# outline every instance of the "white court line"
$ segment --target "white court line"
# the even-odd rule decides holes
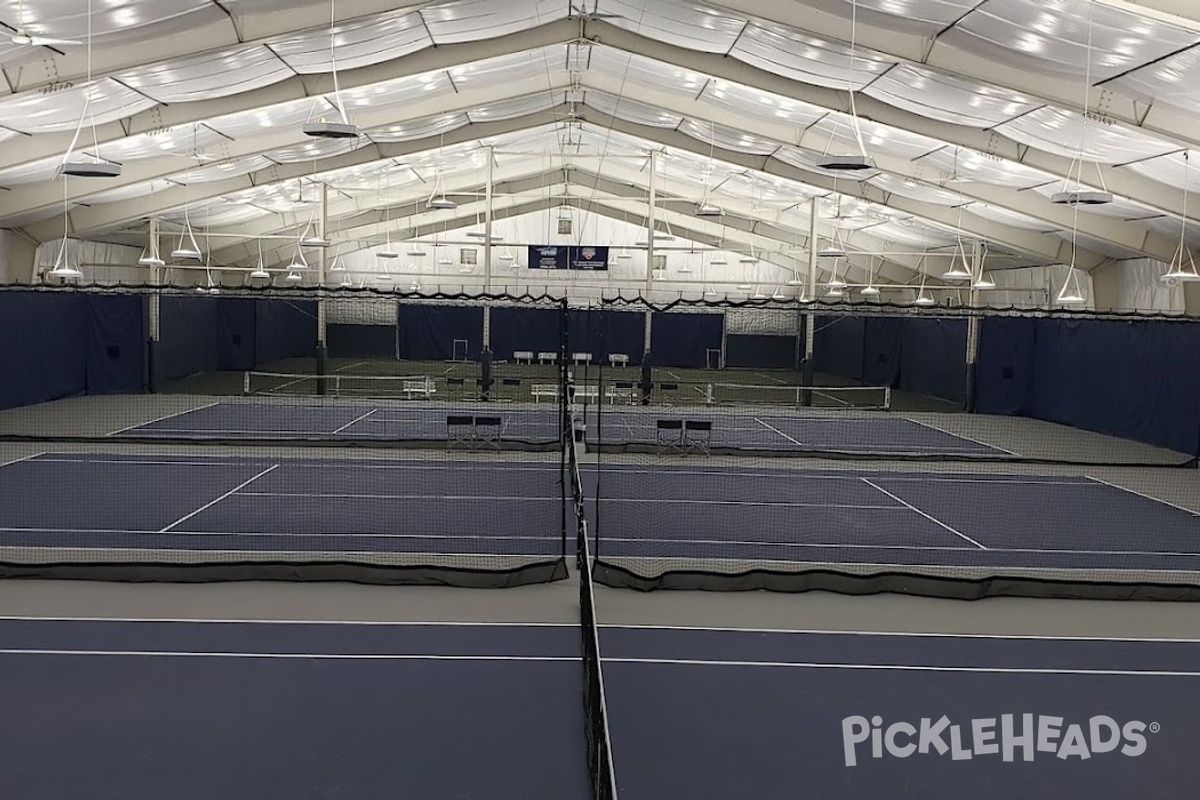
[[[307,538],[327,538],[332,542],[344,537],[374,538],[381,539],[444,540],[459,539],[491,541],[496,540],[523,540],[553,543],[558,540],[557,534],[535,535],[504,535],[484,533],[441,534],[419,533],[409,534],[357,532],[318,532],[312,533],[278,532],[200,531],[175,531],[175,536],[198,537],[230,537],[298,539]],[[82,529],[0,528],[0,532],[31,533],[104,534],[142,536],[156,536],[161,531],[147,530]],[[95,550],[121,549],[120,546],[88,546],[82,549]],[[525,557],[537,554],[520,554],[507,554]],[[341,548],[332,548],[337,552],[342,552]],[[416,550],[414,554],[428,554]],[[0,542],[0,548],[7,546]]]
[[[1151,496],[1127,487],[1123,486],[1098,478],[1091,476],[1083,476],[1089,480],[1098,484],[1116,489],[1142,498],[1160,504],[1182,511],[1193,516],[1200,516],[1200,512],[1185,507],[1174,503]]]
[[[434,500],[441,501],[534,502],[560,502],[560,498],[540,496],[532,497],[469,495],[415,494],[397,495],[362,493],[274,492],[241,492],[239,496],[248,497],[318,498],[323,499]]]
[[[879,550],[892,551],[977,552],[976,548],[961,546],[863,544],[839,543],[774,542],[722,539],[683,539],[607,536],[603,540],[610,542],[690,544],[803,549]],[[1200,552],[1150,551],[1140,550],[1092,550],[1021,548],[1000,548],[987,548],[987,553],[1006,553],[1109,556],[1158,556],[1174,558],[1200,558]],[[933,564],[927,566],[952,566]],[[1025,569],[1025,567],[1016,564],[1017,568]]]
[[[559,502],[561,498],[551,497],[484,496],[480,495],[465,496],[443,495],[345,493],[279,492],[241,492],[240,497],[273,497],[343,499],[482,501],[551,502]],[[827,503],[786,502],[729,500],[715,500],[684,498],[616,498],[604,497],[601,502],[638,504],[643,503],[683,503],[691,505],[717,505],[763,507],[818,508],[901,511],[908,510],[903,506],[886,506]]]
[[[926,545],[903,545],[830,543],[771,542],[722,539],[678,539],[610,536],[605,539],[611,542],[685,544],[794,549],[866,550],[932,552],[976,552],[976,548]],[[328,538],[332,541],[345,537],[388,539],[414,539],[442,540],[451,539],[552,541],[554,535],[504,535],[481,533],[439,534],[424,533],[406,534],[359,532],[320,533],[205,531],[175,531],[176,536],[202,537],[295,538]],[[1157,556],[1173,558],[1200,558],[1200,552],[1121,550],[1085,550],[1018,548],[990,548],[986,552],[1065,555],[1120,556]],[[0,533],[83,534],[108,534],[144,536],[157,535],[158,531],[148,530],[0,527]],[[122,548],[105,546],[87,548],[101,550]],[[524,558],[531,554],[504,554]],[[922,566],[951,566],[937,563]],[[1046,567],[1037,569],[1062,569],[1062,567]],[[1020,569],[1036,569],[1021,565]],[[498,554],[477,554],[492,557]],[[0,548],[7,546],[0,542]]]
[[[880,637],[925,638],[938,639],[1025,640],[1036,641],[1161,643],[1200,644],[1200,638],[1165,638],[1037,635],[1033,634],[988,634],[943,632],[824,629],[796,629],[683,626],[647,624],[599,624],[601,629],[664,630],[675,631],[762,634],[785,634]]]
[[[34,459],[46,454],[45,452],[40,452],[16,458],[0,464],[0,469],[11,466]]]
[[[332,468],[353,469],[398,470],[415,469],[424,471],[442,470],[446,471],[461,470],[479,471],[481,465],[502,466],[504,471],[558,472],[560,468],[557,462],[545,462],[545,466],[534,466],[543,462],[469,461],[445,462],[428,462],[416,460],[406,463],[390,462],[380,464],[368,459],[361,460],[349,459],[322,461],[297,460],[280,462],[279,466],[291,469],[315,469],[328,470]],[[255,459],[241,461],[222,455],[211,455],[212,461],[189,461],[117,459],[101,459],[39,458],[39,462],[58,463],[84,463],[118,465],[123,464],[146,465],[178,465],[223,467],[250,466]],[[198,457],[190,454],[189,459]]]
[[[289,660],[399,661],[544,662],[562,662],[579,663],[580,656],[461,655],[413,654],[348,654],[326,653],[263,653],[227,651],[175,651],[102,650],[33,649],[6,648],[0,650],[0,655],[81,656],[180,658],[272,659]]]
[[[579,623],[491,621],[447,621],[425,620],[418,621],[390,620],[323,620],[246,618],[242,619],[186,618],[171,617],[153,618],[127,617],[89,617],[0,615],[0,621],[131,623],[152,623],[214,625],[302,625],[325,626],[400,627],[518,627],[578,629]]]
[[[990,449],[1002,452],[1009,455],[1019,456],[1019,454],[994,444],[984,442],[966,435],[950,431],[934,425],[909,417],[901,417],[899,418],[920,426],[960,439],[971,442]]]
[[[339,373],[356,367],[363,366],[368,364],[368,362],[364,361],[362,362],[358,362],[341,367],[334,370],[335,373]]]
[[[335,435],[360,422],[375,414],[380,409],[374,408],[351,421],[332,431],[330,435]]]
[[[177,526],[188,520],[236,493],[236,492],[278,468],[280,464],[274,464],[215,499],[177,520],[159,531],[159,533],[165,533],[170,531]]]
[[[869,479],[864,477],[860,480],[900,503],[932,522],[953,534],[973,544],[980,549],[986,550],[989,549],[974,539],[958,531],[952,527],[904,500],[896,495],[886,490],[874,483]]]
[[[943,477],[937,473],[926,474],[902,473],[874,475],[877,480],[912,482],[987,483],[1027,485],[1057,485],[1092,486],[1090,482],[1083,480],[1009,480],[1007,475],[998,473],[996,478],[975,478]],[[818,480],[861,480],[862,476],[854,472],[849,472],[844,475],[828,474],[808,474],[803,470],[781,470],[777,472],[756,472],[714,469],[710,470],[700,470],[669,467],[670,474],[687,475],[709,475],[721,477],[737,477]],[[581,464],[582,471],[629,475],[641,478],[642,467],[634,465],[605,465],[597,469],[595,464]]]
[[[754,421],[765,427],[796,445],[802,447],[804,446],[802,442],[784,433],[777,428],[763,421],[763,420],[755,416]]]
[[[602,663],[616,663],[654,665],[750,667],[853,670],[866,671],[904,671],[950,673],[1076,675],[1095,675],[1133,677],[1200,677],[1200,672],[1190,671],[1095,669],[1079,668],[972,667],[913,664],[878,664],[818,662],[742,661],[730,661],[689,659],[623,658],[602,657]]]
[[[197,407],[178,412],[174,412],[148,421],[138,423],[105,435],[109,436],[114,436],[140,428],[155,424],[166,420],[184,416],[191,413],[211,408],[220,404],[220,401],[216,401]]]

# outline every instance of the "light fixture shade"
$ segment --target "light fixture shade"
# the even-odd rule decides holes
[[[710,265],[715,266],[724,266],[728,265],[728,260],[722,256],[718,256],[709,261]]]
[[[515,260],[515,256],[508,252],[504,252],[498,256],[498,260],[502,262],[511,262]]]
[[[290,283],[298,283],[303,281],[303,277],[299,273],[292,269],[285,278],[286,281]]]
[[[1171,279],[1188,282],[1189,281],[1200,281],[1200,274],[1195,271],[1190,271],[1186,270],[1181,267],[1176,267],[1162,277],[1166,279]]]
[[[771,299],[776,300],[787,300],[786,295],[783,294],[782,291],[777,290],[772,296]]]
[[[1057,295],[1056,302],[1063,305],[1078,305],[1086,302],[1085,298],[1075,290],[1067,290]]]
[[[49,274],[64,279],[78,279],[83,277],[82,271],[69,265],[64,263],[57,266],[52,269]]]
[[[953,262],[948,270],[942,275],[943,279],[950,280],[969,280],[973,277],[971,273],[963,264],[959,263]]]
[[[334,122],[319,121],[307,123],[303,126],[303,133],[314,138],[339,139],[355,138],[359,135],[359,130],[355,125],[343,122]]]
[[[914,301],[914,305],[925,307],[936,305],[936,301],[922,289],[919,293],[917,298]]]
[[[250,279],[263,280],[267,280],[271,278],[270,273],[261,265],[258,267],[249,274]]]
[[[94,178],[114,178],[121,175],[121,165],[105,162],[83,161],[67,161],[62,164],[59,169],[60,174],[73,177]]]
[[[785,285],[792,286],[799,286],[804,285],[804,281],[794,278],[787,281]]]
[[[155,267],[160,267],[165,265],[165,261],[157,256],[149,255],[144,255],[138,259],[138,264],[142,266]]]
[[[457,208],[457,203],[444,195],[436,195],[428,201],[427,206],[429,209],[440,210],[451,210]]]
[[[739,257],[738,261],[742,264],[757,264],[758,260],[755,256],[751,255],[746,255]]]
[[[348,277],[344,277],[340,284],[339,283],[340,288],[352,288],[353,284]]]
[[[696,212],[696,216],[703,217],[718,217],[723,215],[724,211],[720,208],[710,203],[705,202],[700,205]]]
[[[830,279],[826,285],[831,289],[841,289],[845,287],[846,283],[841,279],[835,276]]]
[[[874,169],[875,165],[871,159],[864,155],[834,155],[821,157],[815,164],[818,168],[834,171],[855,172]]]
[[[878,296],[880,293],[879,289],[873,285],[869,285],[861,289],[861,294],[865,296]]]
[[[1078,190],[1061,192],[1051,195],[1051,203],[1074,206],[1079,205],[1100,205],[1112,203],[1114,198],[1111,192],[1103,191]]]
[[[843,249],[835,247],[826,247],[819,250],[817,254],[819,258],[842,258],[847,255]]]
[[[329,268],[329,272],[346,272],[347,268],[340,258],[335,258],[333,264]]]
[[[200,260],[202,256],[199,250],[192,247],[184,246],[180,246],[171,252],[172,258],[178,260]]]
[[[972,288],[977,289],[992,289],[996,287],[995,283],[987,272],[981,273],[981,277],[972,284]]]
[[[320,236],[312,235],[306,235],[300,239],[300,245],[305,247],[320,248],[329,248],[332,244],[331,240]]]
[[[689,266],[685,264],[685,265],[679,267],[677,271],[680,274],[693,274],[693,269]]]
[[[740,291],[750,291],[753,287],[749,284],[738,284],[735,288]]]
[[[376,257],[382,259],[396,259],[399,257],[399,253],[390,249],[384,249],[376,252]]]
[[[628,260],[632,258],[632,254],[623,250],[616,255],[619,260]]]
[[[414,243],[406,252],[407,255],[414,258],[427,256],[427,252],[419,245]]]
[[[827,297],[840,298],[845,296],[845,291],[841,288],[837,286],[830,286],[827,291],[826,294]]]

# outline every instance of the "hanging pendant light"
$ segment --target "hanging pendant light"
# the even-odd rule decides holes
[[[359,129],[350,122],[340,90],[335,48],[336,44],[336,13],[334,0],[330,0],[330,47],[331,69],[334,87],[335,106],[340,115],[340,121],[328,121],[323,117],[303,125],[303,133],[314,138],[335,139],[347,139],[359,137]]]

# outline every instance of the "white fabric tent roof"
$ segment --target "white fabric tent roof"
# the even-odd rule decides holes
[[[738,226],[791,246],[807,238],[810,198],[821,198],[821,236],[845,235],[847,246],[865,253],[954,248],[961,239],[982,239],[1015,264],[1074,264],[1087,270],[1116,259],[1146,257],[1170,261],[1183,235],[1200,247],[1200,231],[1186,225],[1186,191],[1200,188],[1200,6],[1186,15],[1167,0],[842,0],[723,0],[720,4],[682,0],[336,0],[331,38],[329,0],[44,0],[25,4],[22,22],[16,0],[0,0],[0,21],[8,30],[86,43],[37,47],[0,40],[0,188],[0,225],[41,243],[69,236],[141,245],[151,215],[219,235],[218,263],[243,264],[257,251],[254,237],[292,235],[312,220],[314,182],[330,185],[330,223],[346,252],[378,245],[390,231],[473,225],[490,147],[500,183],[497,208],[528,204],[556,186],[579,202],[648,203],[647,155],[658,150],[663,209],[687,217],[707,196]],[[312,140],[299,129],[308,120],[339,117],[333,64],[342,103],[363,134],[351,140]],[[80,124],[76,155],[123,166],[114,179],[55,179]],[[852,177],[818,168],[822,154],[857,152],[859,138],[877,168]],[[1077,188],[1109,190],[1115,203],[1076,209],[1050,203],[1051,194]],[[464,207],[437,216],[421,204],[439,178]],[[886,256],[889,265],[918,269],[912,258]]]

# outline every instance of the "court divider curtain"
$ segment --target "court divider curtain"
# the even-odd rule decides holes
[[[978,410],[983,413],[1019,414],[1142,442],[1200,456],[1200,323],[1154,320],[1132,321],[1039,319],[982,320],[977,386]]]
[[[256,301],[255,340],[255,361],[258,366],[289,358],[310,357],[315,354],[317,334],[317,305],[315,301],[271,300],[260,299]]]
[[[721,350],[724,325],[724,314],[654,312],[652,320],[652,362],[655,367],[676,367],[700,369],[706,367],[707,350]]]
[[[145,390],[147,379],[146,343],[147,333],[146,305],[145,298],[133,295],[89,295],[84,299],[87,313],[86,356],[86,390],[88,394],[138,393]]]
[[[596,362],[607,360],[611,354],[622,354],[629,357],[629,365],[641,364],[644,347],[644,336],[645,314],[641,312],[569,309],[567,313],[567,320],[570,349],[574,352],[590,352]]]
[[[478,360],[482,349],[483,329],[483,308],[479,306],[424,305],[400,304],[398,314],[398,351],[400,359],[442,361],[451,360],[454,356],[454,340],[464,340],[468,341],[466,357],[470,360]]]
[[[725,361],[726,367],[741,368],[774,369],[791,369],[795,367],[797,340],[796,335],[730,334],[726,338]]]
[[[814,340],[814,365],[817,372],[858,382],[863,380],[863,347],[865,331],[865,318],[846,315],[819,315],[815,317]],[[823,377],[817,377],[819,383]]]
[[[327,329],[327,344],[330,356],[336,358],[393,359],[398,358],[398,330],[396,325],[338,324],[328,324]]]
[[[0,382],[0,410],[83,394],[87,387],[87,348],[85,344],[87,333],[86,298],[82,295],[53,295],[34,292],[6,292],[0,295]]]
[[[256,366],[257,316],[257,301],[253,299],[231,298],[218,299],[218,320],[217,343],[219,367],[223,370],[250,370]]]
[[[560,333],[559,311],[555,309],[496,307],[491,311],[491,337],[492,351],[497,361],[512,361],[514,351],[540,352],[558,352]]]
[[[930,317],[915,317],[902,319],[900,354],[897,388],[908,392],[941,398],[961,403],[965,401],[966,387],[966,357],[968,324],[966,320]]]
[[[202,297],[164,296],[160,302],[160,339],[158,347],[158,374],[162,379],[173,380],[201,373],[216,371],[221,368],[220,319],[222,298]]]

